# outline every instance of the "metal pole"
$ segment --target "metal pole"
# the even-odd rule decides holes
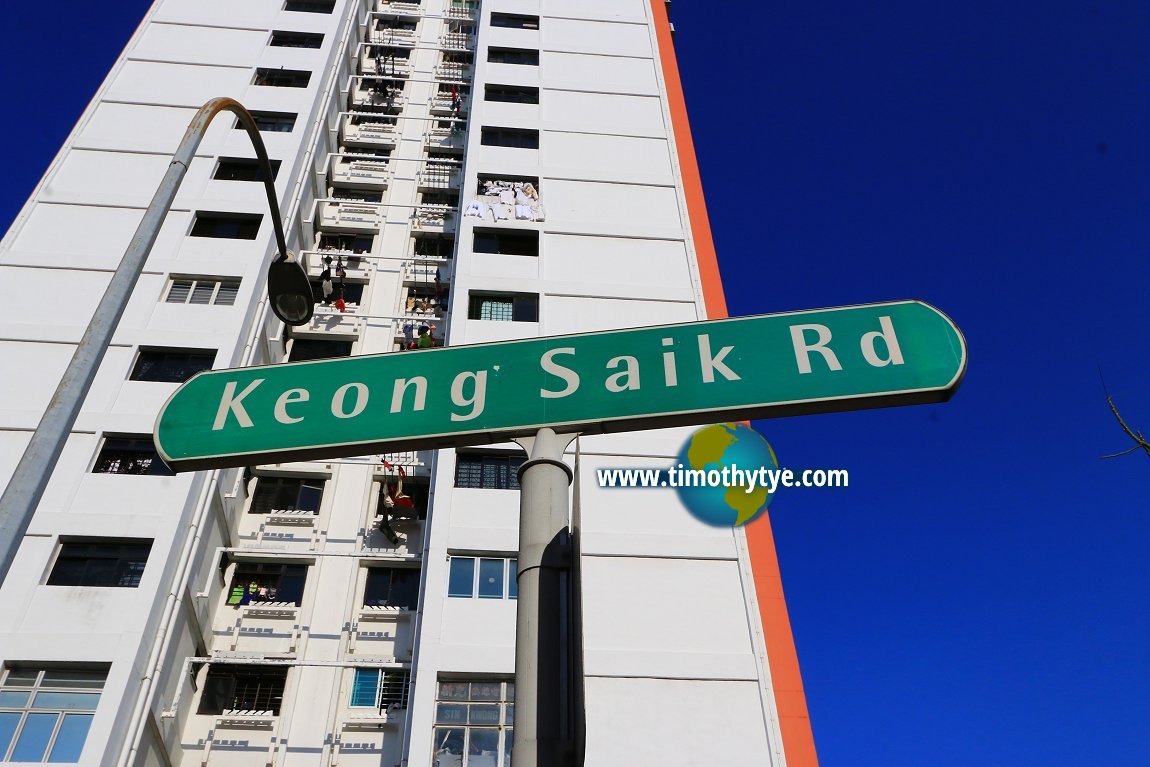
[[[38,426],[0,499],[0,585],[4,581],[96,374],[182,180],[211,120],[222,110],[237,115],[252,141],[261,166],[280,259],[288,252],[267,153],[255,122],[244,107],[231,98],[217,98],[206,103],[193,118],[160,185],[142,219]]]
[[[571,763],[574,744],[570,656],[571,552],[569,524],[569,487],[573,478],[572,470],[562,461],[564,451],[576,434],[557,435],[551,428],[541,428],[535,436],[516,440],[528,453],[528,459],[519,469],[521,499],[515,665],[515,704],[512,767],[555,767]]]

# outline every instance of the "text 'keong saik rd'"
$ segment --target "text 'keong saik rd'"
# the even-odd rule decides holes
[[[554,378],[551,388],[541,388],[538,394],[541,399],[559,399],[571,396],[578,391],[592,371],[577,369],[577,348],[569,346],[548,349],[539,359],[540,369]],[[830,329],[823,325],[807,324],[789,327],[798,374],[812,373],[811,354],[819,354],[828,371],[842,371],[842,366],[829,344],[832,338]],[[450,412],[450,420],[458,422],[474,419],[483,413],[487,403],[488,370],[458,372],[449,386],[450,403],[460,412]],[[212,427],[213,431],[224,429],[232,417],[242,429],[255,425],[243,401],[267,380],[262,378],[251,381],[241,392],[236,381],[230,381],[225,385]],[[873,367],[904,364],[903,358],[890,318],[884,315],[880,320],[881,330],[864,334],[861,343],[864,359]],[[621,355],[608,360],[604,368],[602,386],[610,394],[641,390],[645,379],[637,356]],[[696,336],[702,383],[713,383],[717,380],[739,381],[743,378],[724,361],[734,349],[734,345],[723,346],[715,353],[708,333]],[[396,378],[391,386],[389,413],[401,413],[409,404],[412,412],[425,411],[430,386],[427,376]],[[330,413],[337,418],[350,419],[365,413],[371,398],[371,388],[363,382],[349,382],[336,389],[330,402]],[[311,392],[305,388],[288,388],[276,398],[271,415],[277,422],[288,425],[302,422],[307,418]],[[677,387],[679,382],[676,352],[672,349],[662,353],[661,375],[656,374],[659,387]],[[880,338],[886,345],[886,353],[883,357],[875,347]],[[675,338],[662,338],[662,347],[674,347]],[[809,340],[808,331],[815,333],[815,338]]]

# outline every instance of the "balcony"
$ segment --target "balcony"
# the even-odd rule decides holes
[[[414,48],[418,40],[415,29],[397,28],[391,28],[379,25],[371,32],[370,39],[372,44]]]
[[[390,165],[386,160],[366,159],[345,155],[337,155],[332,157],[330,183],[357,189],[385,189],[391,177]]]
[[[427,131],[424,136],[424,145],[431,149],[463,149],[465,142],[466,126],[465,122],[450,123],[450,125],[459,127],[442,127],[438,124]]]
[[[445,18],[455,20],[474,20],[476,17],[476,12],[478,8],[478,4],[469,0],[450,0],[444,11]]]
[[[352,109],[360,107],[400,111],[405,105],[406,99],[403,93],[402,84],[394,81],[382,81],[372,78],[356,77],[350,93],[349,98]]]
[[[351,282],[365,282],[370,279],[371,273],[369,260],[357,257],[346,251],[334,250],[312,250],[303,252],[301,256],[305,269],[310,279],[319,279],[324,267],[330,267],[334,270],[336,263],[342,261],[346,272],[345,278]],[[324,258],[331,258],[330,263],[326,262]]]
[[[439,47],[444,50],[467,52],[474,50],[474,43],[471,35],[466,33],[453,32],[449,32],[440,36],[439,41]]]
[[[380,229],[382,217],[377,205],[352,201],[324,200],[319,202],[316,224],[326,230],[346,232],[366,232],[377,233]]]
[[[365,48],[360,57],[360,72],[365,75],[377,75],[389,77],[409,77],[412,71],[412,64],[409,57],[391,57],[384,55],[374,55],[369,48]]]
[[[376,12],[383,14],[398,16],[413,16],[420,17],[423,13],[423,9],[421,3],[406,2],[391,0],[379,0],[376,6]]]
[[[296,337],[305,338],[333,338],[337,340],[354,340],[358,337],[365,323],[365,318],[357,316],[358,306],[349,304],[345,312],[341,312],[333,306],[319,304],[315,308],[312,318],[307,325],[293,329],[293,333]]]
[[[403,263],[403,280],[407,285],[428,286],[437,284],[447,284],[449,280],[449,260],[445,258],[416,257],[413,261]]]
[[[418,187],[426,189],[449,190],[458,190],[461,182],[461,166],[453,164],[429,163],[418,171]]]
[[[454,232],[456,228],[455,216],[456,210],[454,206],[443,204],[418,204],[413,213],[413,227],[418,231],[441,233]]]
[[[341,127],[340,133],[341,143],[349,145],[362,145],[376,147],[395,147],[399,137],[398,125],[393,121],[386,121],[363,115],[345,115]]]
[[[444,82],[465,83],[470,81],[472,74],[472,65],[453,62],[444,62],[439,64],[435,68],[435,79]]]

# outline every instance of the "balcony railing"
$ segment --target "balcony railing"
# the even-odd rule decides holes
[[[374,44],[393,45],[407,47],[414,47],[417,42],[417,36],[414,30],[377,27],[371,34],[370,42]]]
[[[348,161],[342,161],[337,158],[333,158],[331,173],[331,179],[333,183],[380,188],[387,186],[391,176],[391,170],[388,162],[380,160],[352,159]]]
[[[471,35],[466,33],[450,32],[442,35],[439,40],[439,47],[444,50],[461,51],[472,51],[474,47]]]
[[[440,258],[416,257],[416,259],[405,263],[403,268],[404,280],[411,283],[420,284],[433,284],[437,282],[444,283],[449,282],[445,267],[450,263],[448,259]]]
[[[421,16],[423,12],[422,4],[418,3],[406,2],[391,0],[379,0],[377,6],[377,10],[382,13],[389,13],[399,15],[410,15]]]
[[[443,204],[418,204],[413,213],[413,223],[415,228],[424,231],[441,232],[450,230],[454,228],[454,216],[455,210],[454,206]]]
[[[398,125],[390,122],[368,122],[361,119],[355,123],[350,115],[345,117],[341,130],[341,138],[344,143],[359,143],[394,146],[398,137]]]
[[[464,0],[452,0],[444,10],[444,14],[447,18],[455,20],[470,20],[475,18],[477,9],[477,5],[471,2]]]
[[[408,77],[412,70],[412,64],[409,58],[392,58],[385,56],[375,56],[366,50],[361,57],[361,73],[367,75],[375,75],[395,77]]]
[[[320,202],[318,219],[317,223],[321,226],[333,229],[377,232],[381,224],[380,211],[378,207],[369,203],[358,203],[354,201],[325,200]]]
[[[435,76],[437,80],[445,82],[452,82],[463,83],[470,78],[471,70],[471,65],[452,62],[444,62],[439,64],[435,68]]]
[[[406,100],[402,92],[397,89],[373,87],[360,79],[352,89],[351,94],[351,102],[353,106],[372,107],[383,107],[391,109],[401,109],[405,106]]]

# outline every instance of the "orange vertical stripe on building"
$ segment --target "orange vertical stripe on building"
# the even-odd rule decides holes
[[[817,756],[785,600],[769,516],[764,514],[746,527],[747,540],[785,753],[788,767],[818,767]],[[660,61],[666,86],[672,123],[707,316],[712,319],[726,317],[727,309],[696,158],[664,0],[650,0],[657,31]]]

